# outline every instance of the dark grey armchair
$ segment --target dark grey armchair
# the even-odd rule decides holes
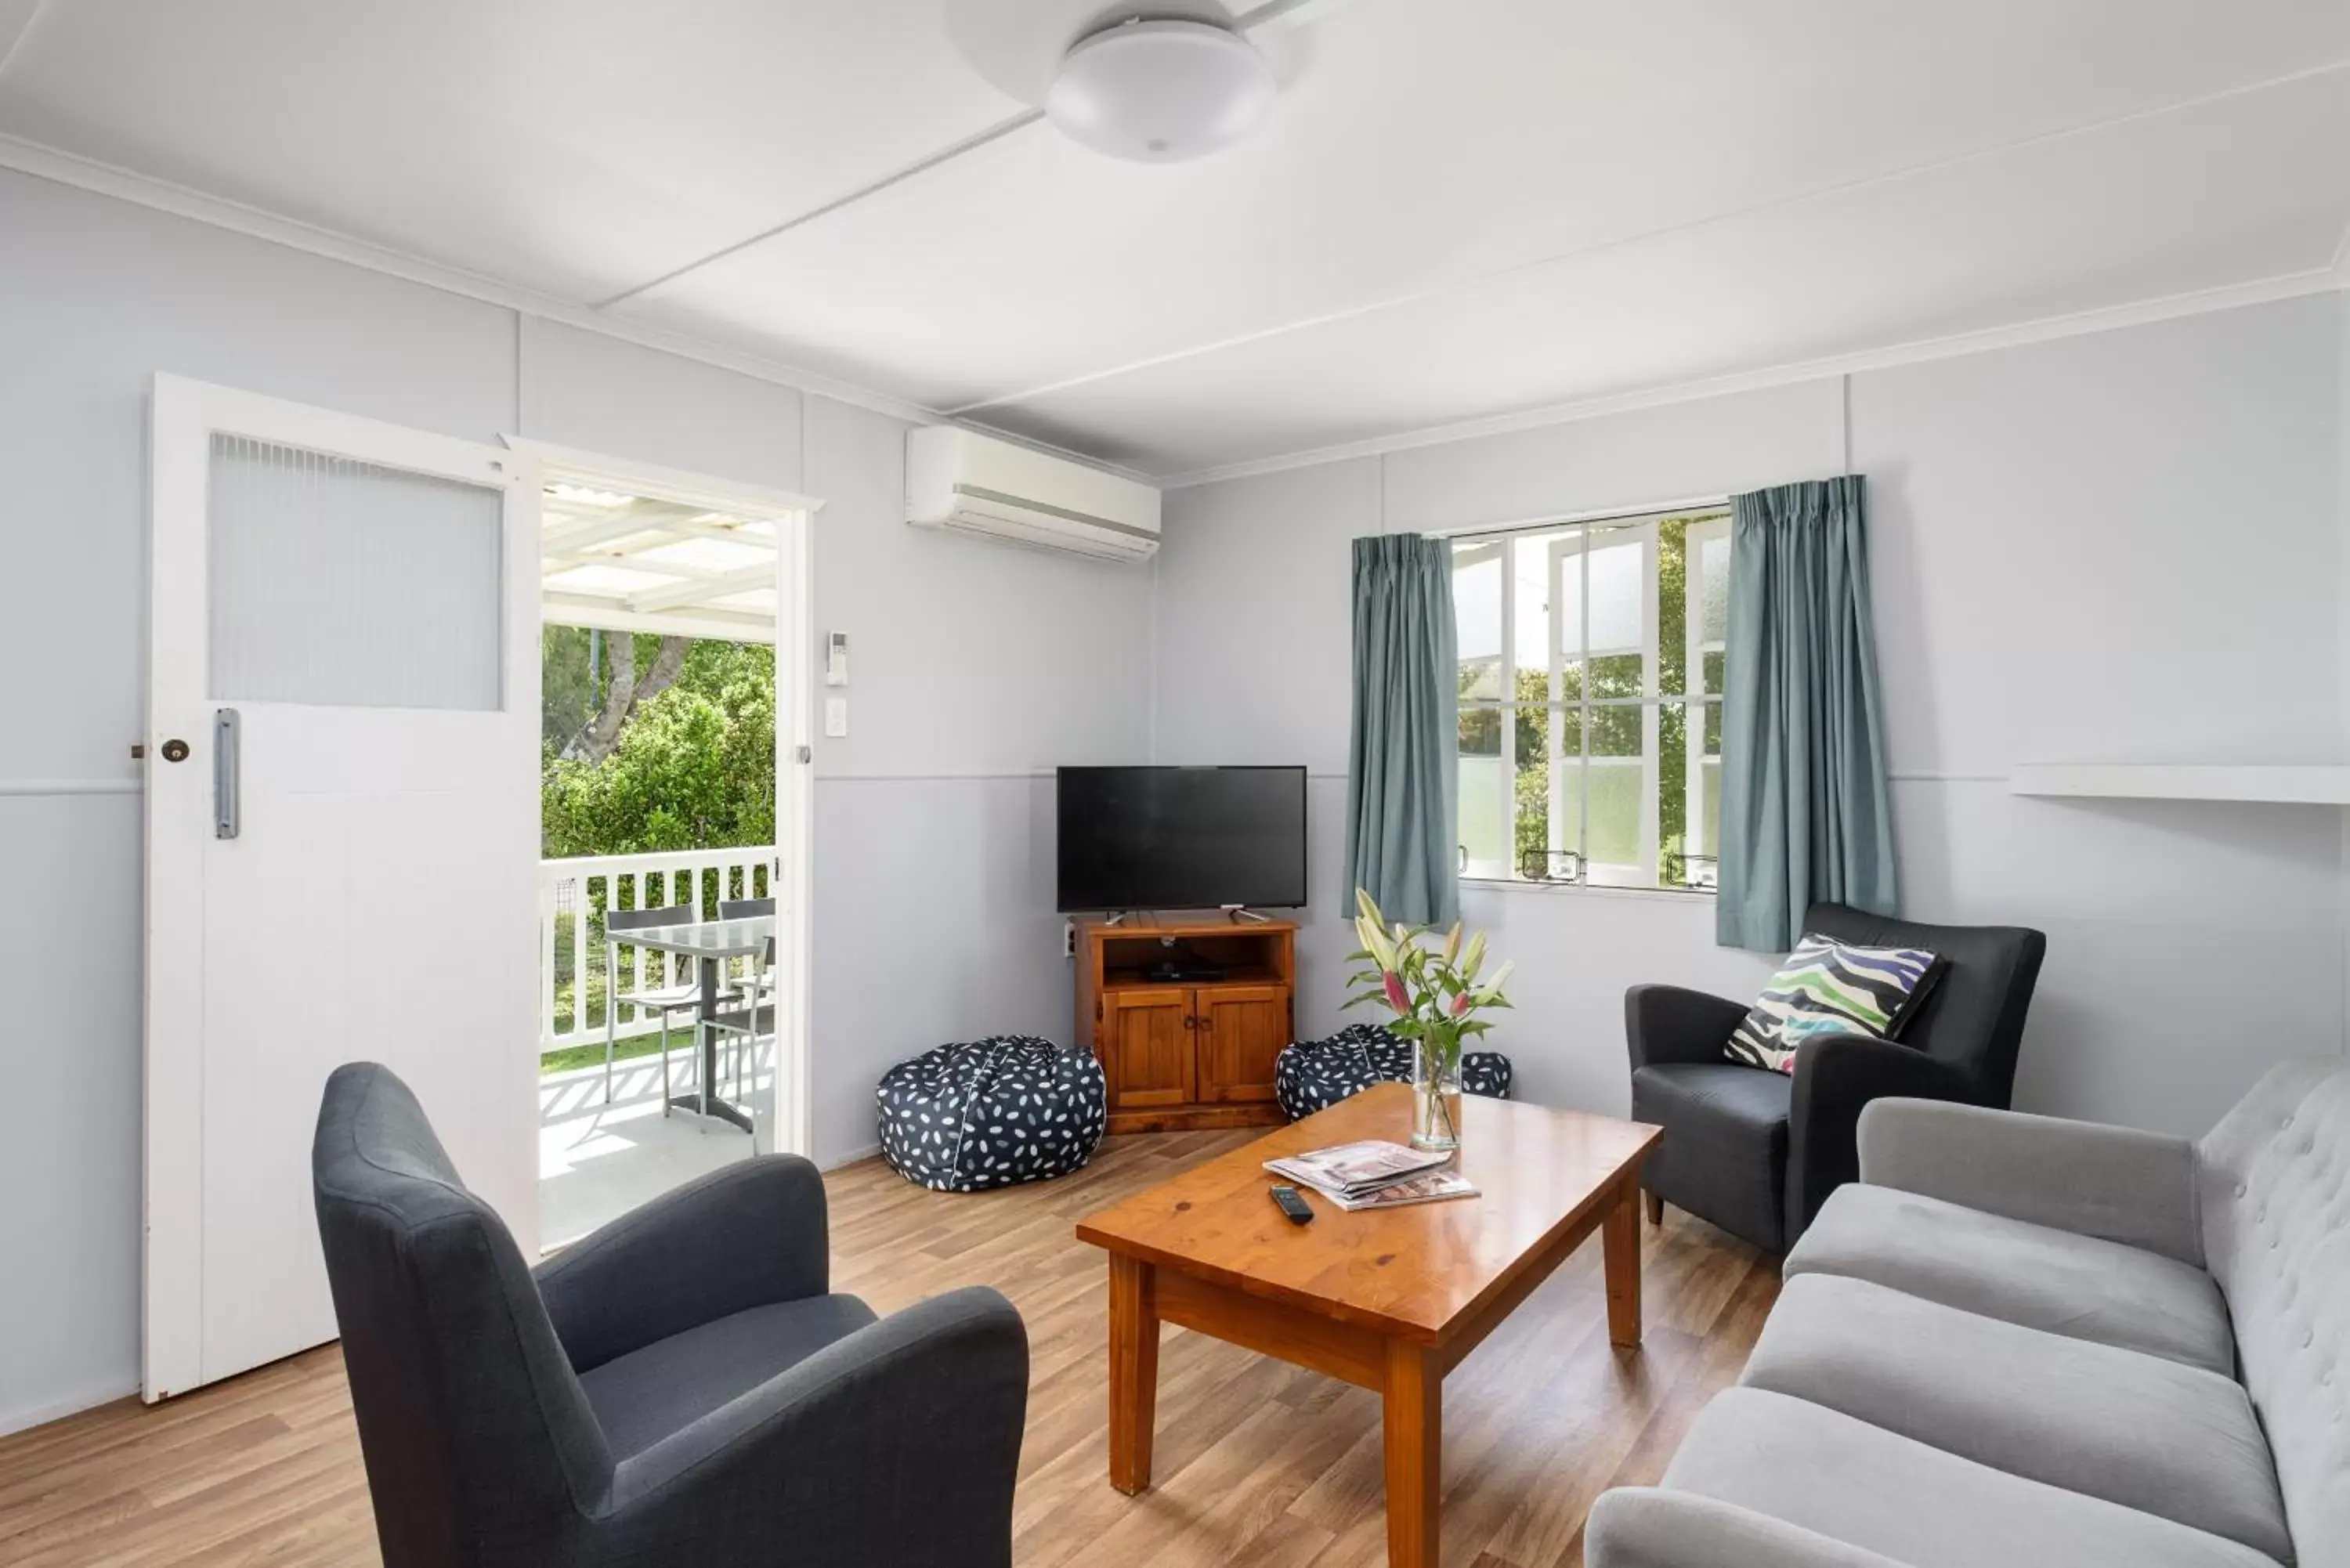
[[[1011,1560],[1011,1516],[1029,1371],[1025,1329],[1009,1302],[987,1289],[956,1291],[879,1321],[856,1296],[829,1293],[825,1193],[814,1167],[795,1158],[750,1158],[667,1194],[530,1270],[495,1213],[463,1187],[411,1093],[388,1069],[370,1064],[340,1067],[327,1085],[312,1151],[316,1205],[386,1568],[552,1568],[617,1563],[906,1565],[912,1568],[1003,1568]]]
[[[1857,1179],[1856,1122],[1868,1101],[1889,1095],[2008,1108],[2024,1022],[2046,946],[2043,933],[2023,928],[1941,926],[1892,919],[1832,903],[1811,906],[1804,929],[1857,945],[1914,947],[1942,956],[1946,968],[1898,1042],[1835,1035],[1804,1045],[1793,1075],[1726,1060],[1723,1046],[1752,1005],[1669,985],[1634,986],[1625,998],[1634,1119],[1663,1127],[1666,1135],[1642,1169],[1652,1219],[1668,1201],[1770,1252],[1783,1252],[1798,1239],[1835,1187]]]

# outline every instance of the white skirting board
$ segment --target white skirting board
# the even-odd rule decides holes
[[[2018,766],[2010,774],[2010,793],[2021,795],[2249,802],[2334,805],[2350,805],[2350,765],[2147,765],[2048,764]]]

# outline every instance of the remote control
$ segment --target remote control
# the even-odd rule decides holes
[[[1272,1199],[1292,1222],[1302,1225],[1310,1222],[1314,1217],[1314,1211],[1293,1185],[1274,1184],[1269,1189]]]

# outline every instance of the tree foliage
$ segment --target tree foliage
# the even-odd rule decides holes
[[[775,650],[766,646],[605,632],[598,638],[605,658],[590,660],[590,633],[581,628],[549,626],[543,636],[542,852],[546,858],[764,845],[775,841]],[[579,741],[608,721],[611,737],[602,748],[584,748]]]

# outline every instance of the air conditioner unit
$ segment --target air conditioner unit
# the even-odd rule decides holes
[[[916,525],[951,529],[1102,560],[1127,562],[1147,560],[1158,551],[1162,496],[1157,488],[956,427],[934,426],[910,431],[907,447],[907,521]]]

